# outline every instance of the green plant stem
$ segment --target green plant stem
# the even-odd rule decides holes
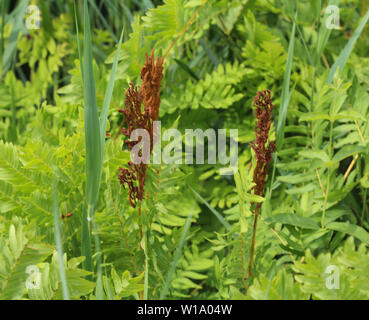
[[[53,181],[53,205],[54,227],[55,239],[56,245],[58,258],[59,272],[62,288],[63,300],[70,300],[68,287],[67,282],[65,269],[63,257],[63,249],[61,233],[59,212],[57,202],[57,184],[55,178]]]
[[[253,231],[252,241],[251,245],[250,256],[249,264],[248,277],[249,279],[252,275],[252,269],[254,256],[255,248],[255,244],[257,227],[258,217],[261,205],[261,203],[257,203],[255,210],[254,216]]]
[[[322,218],[321,222],[321,226],[324,230],[325,226],[325,217],[327,204],[329,192],[330,184],[330,167],[328,167],[327,180],[327,184],[324,201],[323,208]],[[330,125],[330,135],[329,154],[329,158],[332,159],[333,153],[333,123],[331,120]]]
[[[207,0],[203,0],[203,3],[198,7],[194,13],[190,18],[186,24],[177,37],[172,41],[170,45],[166,50],[163,55],[163,59],[165,59],[165,58],[169,52],[173,47],[178,39],[182,37],[189,27],[193,22],[196,16],[199,11],[207,2]]]
[[[241,233],[241,250],[242,268],[242,283],[245,289],[245,296],[247,293],[247,286],[245,282],[245,258],[244,241],[244,235],[245,234]]]
[[[141,244],[142,236],[142,225],[140,219],[141,221],[142,211],[142,201],[140,201],[139,204],[138,212],[139,222],[139,250],[143,249],[142,248]]]
[[[11,134],[9,138],[11,138],[9,140],[15,143],[17,139],[17,133],[16,114],[15,95],[14,90],[15,86],[14,82],[14,78],[12,76],[11,80],[12,84],[10,89],[11,91],[11,113],[12,111],[11,123],[10,132]],[[13,69],[13,74],[14,72],[14,67]]]
[[[140,219],[141,221],[142,211],[142,201],[139,201],[138,213],[139,221],[139,250],[142,250],[141,242],[142,240],[142,225]],[[141,291],[140,294],[140,300],[143,300],[144,298],[144,292]],[[144,270],[146,266],[144,261]],[[145,275],[146,277],[146,274]],[[141,282],[142,284],[142,281]]]
[[[95,221],[95,217],[93,217],[92,225],[94,230],[94,235],[96,254],[97,275],[96,284],[96,299],[99,300],[103,300],[104,298],[103,285],[102,277],[101,256],[101,251],[100,242],[98,234],[98,229],[97,225]]]
[[[146,229],[145,229],[143,237],[144,243],[145,265],[145,270],[144,281],[144,285],[143,300],[148,300],[148,275],[149,271],[148,266],[148,254],[147,249],[148,251],[147,240],[147,233]]]
[[[325,226],[325,217],[327,204],[329,188],[330,186],[330,168],[328,168],[327,186],[325,194],[323,209],[321,224],[321,225],[324,230]]]

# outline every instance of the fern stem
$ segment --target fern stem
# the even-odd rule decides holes
[[[247,287],[245,281],[245,258],[244,241],[244,236],[242,232],[241,234],[241,256],[242,262],[241,267],[242,265],[242,283],[245,289],[245,296],[247,292]]]
[[[140,219],[141,221],[142,209],[142,202],[140,199],[139,204],[138,212],[139,220],[139,250],[142,250],[141,242],[142,240],[142,225]],[[143,300],[144,298],[144,293],[142,290],[140,293],[140,300]],[[146,268],[145,264],[146,260],[144,263],[144,269]],[[143,280],[141,278],[141,284]],[[145,275],[146,277],[146,272]]]
[[[315,169],[318,180],[323,196],[325,197],[325,192],[324,187],[321,181],[318,169],[317,168]]]
[[[169,52],[173,47],[178,39],[182,37],[189,27],[193,22],[194,19],[201,8],[206,4],[207,0],[204,0],[201,6],[197,8],[197,9],[188,21],[184,27],[181,31],[179,35],[172,41],[170,45],[167,49],[163,55],[163,59],[165,59],[165,58]]]
[[[329,188],[330,186],[330,168],[328,168],[327,186],[325,194],[323,209],[321,224],[321,226],[324,230],[325,226],[325,217],[327,204]]]
[[[149,271],[148,266],[148,257],[147,248],[148,250],[147,243],[147,233],[145,230],[144,237],[144,247],[145,261],[144,263],[145,267],[144,284],[143,299],[146,300],[148,299],[148,275]]]
[[[252,275],[252,269],[254,257],[255,247],[256,234],[258,218],[259,213],[261,205],[261,203],[257,203],[255,210],[254,216],[253,233],[251,247],[250,253],[249,268],[248,273],[248,277],[249,279]]]
[[[349,166],[344,175],[344,182],[346,181],[350,173],[356,162],[358,158],[358,154],[357,153],[351,162]],[[355,121],[355,125],[358,131],[358,133],[360,137],[362,142],[365,142],[365,140],[358,124],[357,120],[353,120]]]
[[[142,236],[142,225],[140,219],[141,221],[142,211],[142,201],[140,201],[139,204],[138,212],[139,220],[139,250],[143,249],[142,248],[141,244]]]
[[[325,195],[323,207],[323,211],[322,215],[321,226],[324,230],[325,227],[325,218],[326,210],[328,199],[329,190],[330,186],[330,167],[328,167],[327,185]],[[329,158],[332,159],[333,153],[333,123],[331,120],[330,125],[330,138],[329,143],[330,141],[329,148]]]

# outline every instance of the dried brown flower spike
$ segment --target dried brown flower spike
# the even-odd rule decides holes
[[[122,134],[127,137],[126,142],[130,151],[139,142],[128,140],[134,129],[145,129],[150,135],[150,154],[152,153],[153,147],[155,141],[156,133],[153,128],[153,121],[158,120],[160,103],[160,86],[163,75],[163,58],[158,57],[155,63],[153,50],[150,57],[146,54],[146,60],[141,72],[142,85],[138,90],[132,82],[125,95],[125,108],[118,111],[124,114],[127,127],[122,129]],[[127,186],[129,190],[129,202],[134,209],[138,201],[143,199],[147,164],[144,163],[136,164],[129,162],[129,169],[123,168],[119,168],[119,172],[118,177],[120,182],[123,187]]]
[[[272,159],[272,153],[276,150],[276,146],[274,142],[271,142],[267,145],[270,127],[272,122],[271,116],[274,107],[271,100],[271,90],[265,90],[258,93],[254,100],[254,105],[256,108],[256,115],[257,119],[255,131],[256,139],[251,145],[251,146],[255,152],[256,161],[257,161],[253,176],[253,180],[256,185],[253,187],[255,195],[263,196],[264,192],[265,181],[269,165]],[[255,241],[258,216],[261,204],[259,201],[255,208],[253,231],[253,235],[250,254],[249,271],[248,276],[252,277],[252,269],[255,246]]]
[[[256,108],[256,115],[257,119],[255,131],[256,138],[254,142],[250,144],[254,151],[257,162],[253,177],[254,183],[256,184],[254,188],[254,194],[262,196],[264,192],[265,179],[267,174],[268,167],[272,159],[272,153],[276,150],[276,146],[274,142],[269,142],[268,146],[266,147],[268,140],[269,132],[271,124],[271,116],[274,106],[271,100],[271,90],[265,90],[258,93],[254,100],[254,105]]]

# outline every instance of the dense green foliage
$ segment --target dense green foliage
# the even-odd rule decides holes
[[[369,216],[368,199],[369,177],[369,63],[368,8],[366,0],[298,1],[268,0],[170,0],[90,1],[2,0],[0,22],[0,299],[343,299],[369,299]],[[130,81],[140,85],[140,72],[146,56],[153,48],[158,56],[166,53],[161,91],[160,117],[162,128],[195,129],[219,128],[238,129],[239,157],[236,175],[220,175],[221,165],[149,164],[141,215],[129,205],[127,191],[120,186],[117,176],[119,166],[127,166],[130,156],[120,132],[123,121],[118,109],[124,107],[124,94]],[[269,169],[264,198],[253,195],[252,169],[256,159],[249,143],[255,139],[255,116],[252,105],[257,90],[271,89],[274,106],[271,138],[278,145]],[[256,237],[256,246],[252,277],[248,273],[255,202],[262,203]],[[38,5],[42,19],[40,29],[26,29],[24,12],[28,4]],[[325,22],[330,16],[324,12],[328,4],[339,5],[340,29],[327,29]],[[338,266],[340,288],[328,289],[326,267]],[[28,266],[36,266],[40,272],[40,288],[25,286],[29,279]]]

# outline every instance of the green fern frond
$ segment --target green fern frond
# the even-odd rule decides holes
[[[13,185],[15,189],[21,190],[25,192],[34,190],[37,186],[37,182],[34,181],[26,172],[23,168],[17,148],[13,144],[0,141],[0,179],[9,183]]]
[[[34,266],[46,259],[54,251],[54,246],[44,243],[40,243],[33,233],[24,233],[22,225],[20,224],[16,227],[11,224],[9,231],[8,239],[3,240],[0,249],[3,262],[0,266],[0,299],[6,300],[13,299],[18,299],[22,297],[26,289],[26,281],[29,276],[28,269],[29,266]]]
[[[163,5],[159,6],[154,9],[150,9],[142,19],[145,23],[143,25],[147,31],[153,33],[147,37],[148,39],[157,40],[156,46],[161,47],[169,41],[174,40],[176,36],[180,33],[183,28],[185,24],[185,14],[183,5],[184,5],[183,1],[179,0],[165,0]]]
[[[28,289],[27,294],[28,292],[27,298],[34,300],[63,300],[62,287],[59,272],[57,252],[55,251],[52,257],[51,263],[39,263],[38,265],[40,274],[39,283],[39,287]],[[64,258],[66,269],[66,275],[69,291],[72,299],[80,299],[81,297],[89,295],[95,289],[95,283],[84,278],[92,273],[77,267],[84,261],[84,257],[72,258],[67,263],[66,254],[64,254]]]
[[[212,109],[227,109],[242,98],[244,94],[236,92],[235,86],[240,83],[246,73],[246,71],[244,67],[236,62],[233,64],[227,63],[224,67],[221,63],[212,73],[205,74],[205,78],[196,83],[188,79],[184,87],[185,88],[173,88],[173,92],[163,97],[161,108],[161,113],[172,113],[179,109],[180,110],[191,108],[193,111],[199,108]]]

